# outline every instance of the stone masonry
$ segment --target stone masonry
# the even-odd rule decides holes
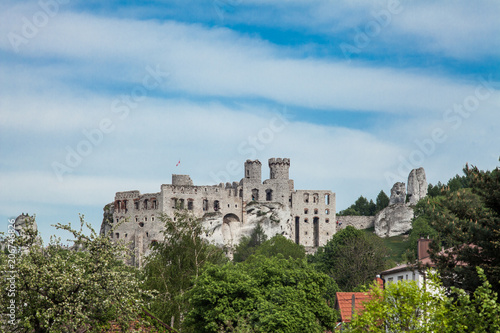
[[[175,210],[184,208],[201,220],[207,232],[206,238],[216,245],[227,248],[230,253],[241,237],[250,234],[257,224],[261,224],[268,237],[281,234],[302,245],[310,252],[325,244],[336,231],[336,216],[335,193],[328,190],[295,190],[293,180],[289,179],[290,160],[286,158],[271,158],[268,162],[270,173],[270,178],[262,182],[261,175],[262,163],[258,160],[247,160],[244,165],[244,178],[237,182],[216,185],[196,186],[188,175],[172,175],[172,184],[162,184],[158,193],[141,194],[138,190],[116,193],[114,202],[105,207],[104,218],[100,233],[108,233],[116,222],[123,222],[116,227],[110,237],[115,241],[123,240],[129,243],[133,252],[132,265],[141,266],[143,257],[148,253],[150,243],[163,240],[162,232],[163,224],[159,217],[163,214],[175,220]]]

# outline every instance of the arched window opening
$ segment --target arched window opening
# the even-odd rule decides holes
[[[325,194],[325,204],[328,205],[330,204],[330,194]]]
[[[272,189],[267,189],[266,192],[266,201],[272,201],[272,193],[273,193]]]
[[[152,209],[158,209],[158,203],[156,199],[154,197],[151,202]]]
[[[309,203],[309,193],[304,193],[303,198],[304,198],[304,202],[307,203]]]
[[[146,209],[148,209],[148,205],[149,201],[150,200],[146,199],[145,198],[143,208]]]
[[[314,193],[313,196],[313,203],[317,204],[319,201],[319,197],[318,193]]]
[[[308,214],[308,210],[306,207],[304,210],[304,214]]]
[[[328,215],[330,214],[330,210],[329,209],[325,209],[325,214]]]
[[[318,214],[318,209],[314,209],[314,214]]]
[[[207,199],[203,199],[203,211],[208,211],[208,201]]]
[[[134,208],[135,210],[139,210],[139,204],[140,204],[138,199],[134,200]]]
[[[214,202],[214,211],[218,211],[220,208],[219,202],[220,201],[216,200]]]
[[[184,199],[180,199],[179,202],[179,207],[180,209],[184,209],[185,205],[184,207],[184,202],[185,200]]]
[[[193,199],[188,199],[188,204],[187,206],[188,210],[193,210],[194,208],[194,203]]]
[[[239,192],[239,197],[242,198],[243,196],[243,189],[240,189]]]
[[[257,189],[252,189],[252,201],[258,201],[259,199],[259,190]]]

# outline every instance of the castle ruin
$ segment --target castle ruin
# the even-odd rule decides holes
[[[115,223],[122,222],[115,228],[110,236],[115,241],[126,240],[133,251],[132,265],[141,266],[143,257],[148,254],[150,245],[153,241],[162,241],[163,222],[158,218],[163,214],[175,220],[176,209],[185,209],[201,220],[207,232],[206,239],[219,246],[232,250],[242,236],[248,236],[259,223],[268,237],[281,234],[302,245],[310,252],[325,244],[336,231],[336,218],[335,193],[328,190],[295,190],[293,180],[289,178],[290,158],[271,158],[268,162],[270,173],[269,179],[262,182],[262,163],[258,160],[247,160],[244,165],[244,178],[237,182],[216,185],[196,186],[188,175],[172,175],[172,183],[161,185],[160,192],[143,194],[136,190],[116,193],[114,202],[106,206],[105,215],[100,233],[108,233]]]

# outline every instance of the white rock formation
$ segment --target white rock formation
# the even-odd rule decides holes
[[[401,182],[396,182],[393,186],[391,190],[390,200],[389,205],[391,205],[399,203],[405,203],[406,197],[406,192],[405,183]]]
[[[427,191],[428,185],[426,180],[426,176],[424,168],[420,167],[422,168],[414,169],[410,172],[408,179],[408,189],[409,205],[415,205],[421,199],[427,195]]]
[[[380,237],[390,237],[403,234],[412,229],[412,220],[414,216],[413,208],[418,201],[427,195],[427,184],[425,172],[423,168],[411,170],[408,179],[408,192],[406,192],[404,183],[400,182],[395,183],[391,190],[391,194],[389,206],[382,210],[376,215],[374,224],[375,228],[375,233]],[[408,194],[408,202],[406,202],[406,193]]]
[[[398,204],[391,205],[387,207],[378,213],[375,217],[375,233],[380,237],[390,237],[403,234],[411,230],[412,226],[411,222],[414,216],[414,212],[412,208],[408,206],[403,203],[396,203]]]

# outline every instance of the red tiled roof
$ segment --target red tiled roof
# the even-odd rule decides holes
[[[353,308],[353,296],[354,298],[354,313],[361,313],[364,309],[364,303],[370,301],[372,298],[370,292],[336,292],[336,299],[335,308],[340,310],[341,318],[341,322],[350,322],[352,318]],[[379,287],[383,290],[383,280],[377,277],[376,281]]]

